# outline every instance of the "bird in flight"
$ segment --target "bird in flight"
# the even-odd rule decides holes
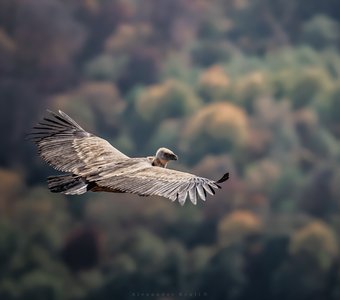
[[[169,161],[179,159],[171,150],[163,147],[157,150],[155,156],[147,157],[131,158],[124,154],[114,147],[107,141],[86,131],[65,113],[59,110],[59,114],[48,110],[49,115],[44,117],[42,121],[35,126],[30,138],[37,146],[40,156],[55,169],[67,173],[61,175],[48,177],[48,186],[51,192],[72,195],[79,195],[89,191],[98,192],[102,191],[120,193],[131,193],[143,196],[157,195],[174,201],[178,200],[183,206],[188,196],[193,204],[197,204],[197,199],[200,198],[205,201],[208,194],[215,194],[214,189],[221,188],[219,184],[229,179],[229,173],[224,174],[219,180],[215,181],[188,173],[166,168]]]

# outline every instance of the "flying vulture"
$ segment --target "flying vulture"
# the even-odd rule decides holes
[[[196,205],[198,197],[205,201],[207,194],[215,194],[214,189],[220,188],[219,184],[229,179],[229,173],[224,174],[222,178],[216,181],[186,173],[166,168],[167,164],[170,160],[175,160],[179,158],[170,150],[163,147],[158,149],[155,156],[149,157],[131,158],[121,152],[105,140],[86,131],[65,113],[59,110],[59,114],[49,111],[49,116],[45,117],[34,129],[31,134],[31,138],[37,146],[40,156],[50,165],[56,169],[67,174],[48,177],[48,186],[51,192],[73,195],[79,195],[89,191],[97,192],[101,191],[123,193],[133,193],[141,196],[158,195],[174,201],[178,200],[183,206],[188,195],[192,203]]]

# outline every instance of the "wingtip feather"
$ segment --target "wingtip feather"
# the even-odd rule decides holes
[[[215,181],[215,183],[220,183],[224,182],[229,179],[229,172],[228,172],[224,174],[219,180]]]

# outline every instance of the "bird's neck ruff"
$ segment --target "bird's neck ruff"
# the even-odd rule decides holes
[[[159,158],[155,157],[153,157],[152,162],[152,166],[156,166],[164,168],[166,168],[168,162],[167,160],[163,160]]]

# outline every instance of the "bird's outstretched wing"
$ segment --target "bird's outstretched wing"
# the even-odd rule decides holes
[[[198,197],[205,201],[208,193],[212,195],[215,194],[214,189],[220,188],[219,183],[226,181],[230,177],[228,172],[219,180],[215,181],[205,178],[196,176],[192,174],[178,171],[170,169],[152,166],[148,160],[144,158],[131,158],[109,166],[97,173],[87,177],[88,180],[94,182],[100,187],[106,189],[137,194],[143,196],[156,195],[168,198],[173,201],[178,200],[182,206],[186,201],[188,194],[192,203],[196,205]]]
[[[71,172],[74,174],[87,171],[90,166],[91,170],[108,162],[128,158],[127,156],[115,148],[105,140],[87,132],[65,113],[59,110],[59,114],[49,111],[49,116],[45,117],[38,125],[34,127],[34,132],[28,137],[38,145],[39,154],[45,161],[56,169],[65,172]]]

